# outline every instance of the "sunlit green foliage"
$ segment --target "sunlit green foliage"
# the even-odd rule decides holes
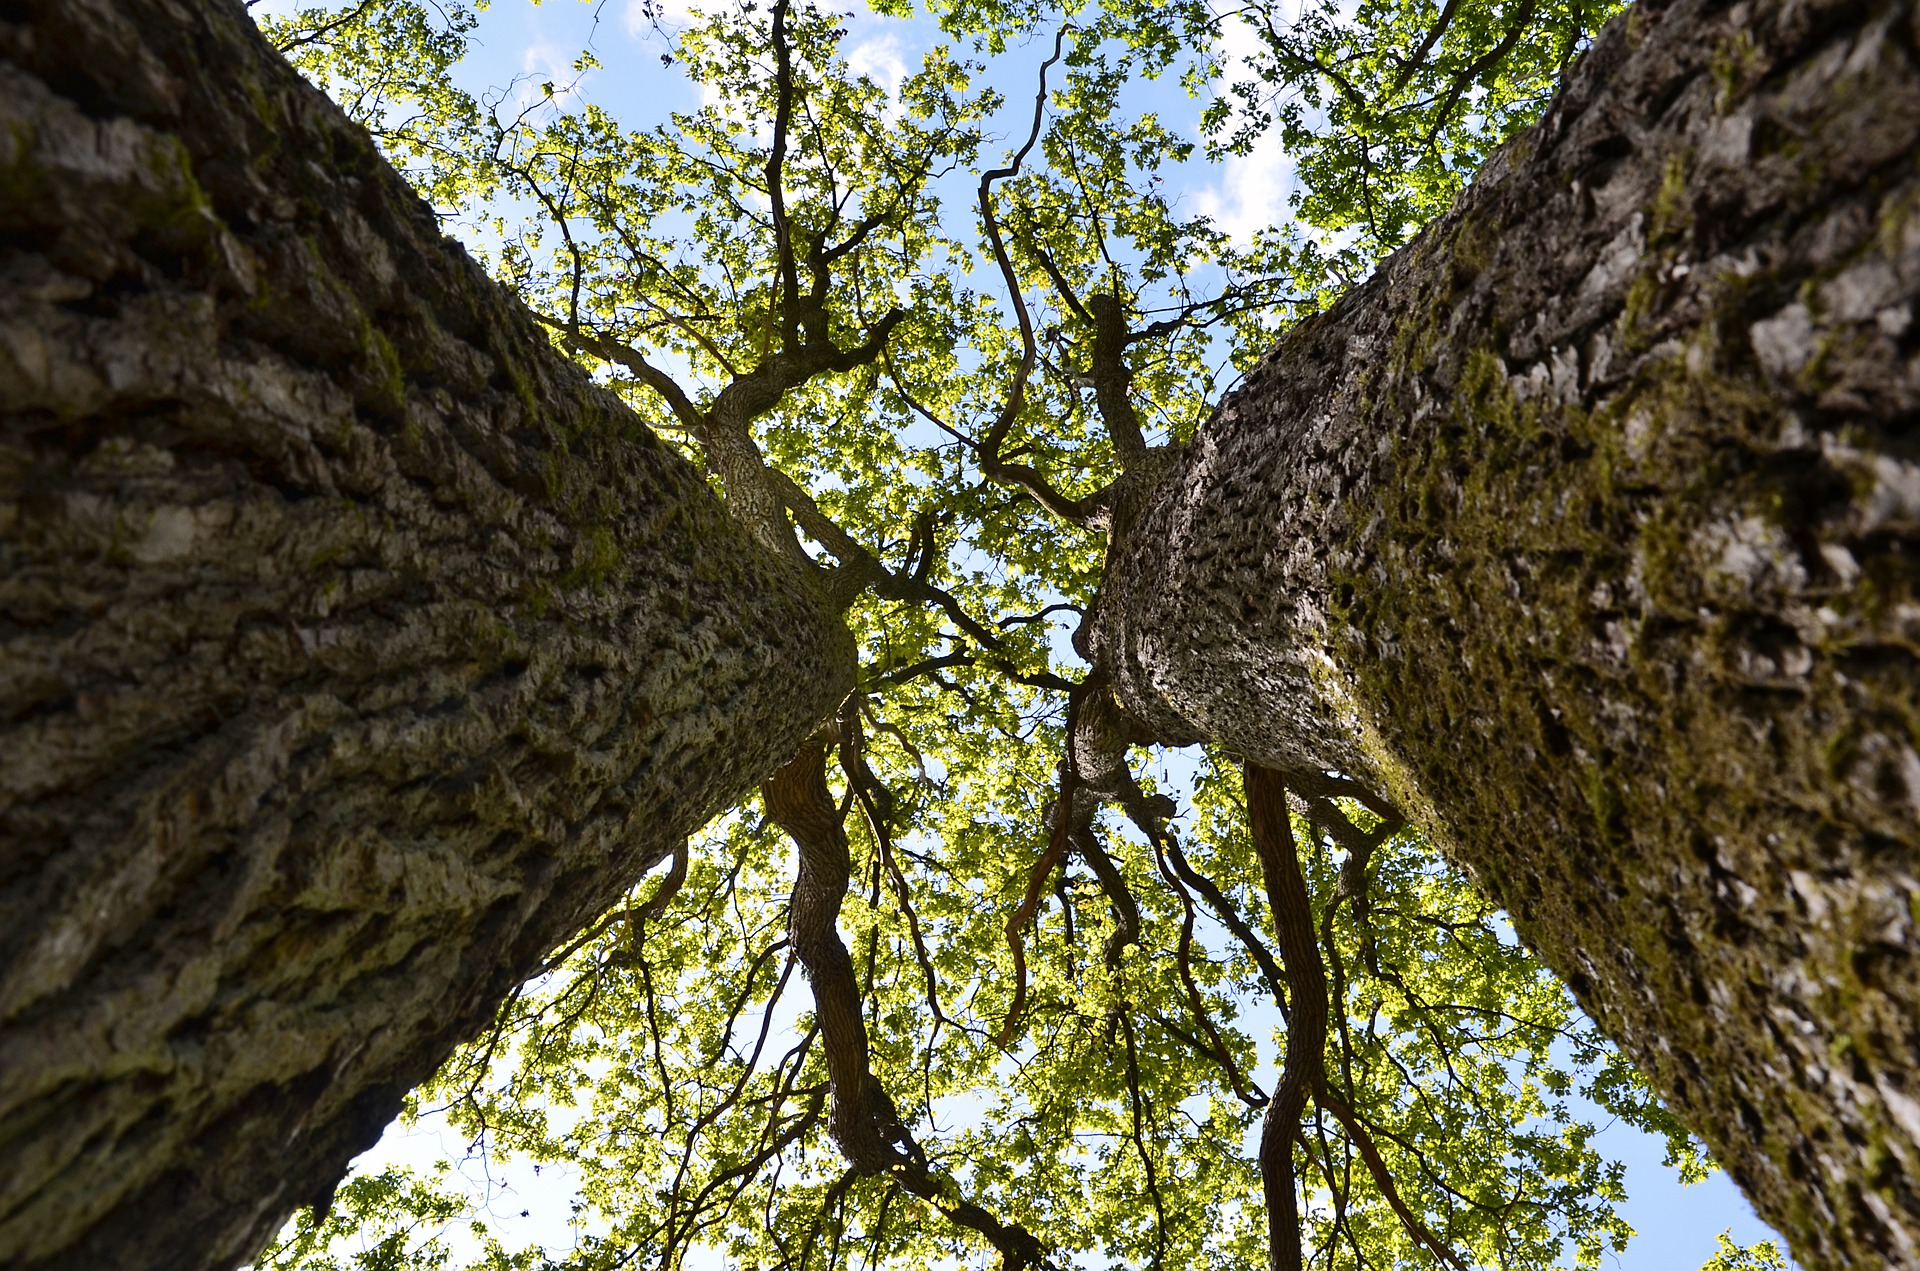
[[[595,55],[576,61],[577,83],[464,84],[459,67],[480,18],[460,5],[368,0],[264,21],[268,34],[360,121],[566,346],[700,461],[716,403],[816,335],[862,355],[798,377],[747,421],[758,450],[895,579],[853,601],[863,691],[841,719],[841,754],[863,753],[878,785],[835,776],[852,840],[854,882],[839,923],[860,979],[873,1067],[947,1190],[1024,1226],[1077,1266],[1259,1267],[1267,1255],[1252,1135],[1286,1035],[1260,957],[1185,886],[1167,852],[1181,850],[1246,930],[1270,930],[1236,775],[1224,755],[1136,750],[1133,767],[1185,801],[1166,843],[1146,839],[1110,810],[1095,827],[1139,905],[1138,938],[1109,946],[1120,912],[1082,861],[1057,872],[1026,944],[1027,1006],[1003,1049],[1015,977],[1005,928],[1046,845],[1065,727],[1063,689],[1086,673],[1068,637],[1097,590],[1107,521],[1050,516],[1021,484],[983,476],[989,460],[1022,464],[1067,502],[1088,499],[1134,461],[1100,387],[1099,304],[1124,316],[1123,395],[1148,443],[1183,442],[1279,325],[1316,308],[1445,205],[1493,144],[1541,108],[1555,76],[1612,9],[1542,0],[1428,0],[1217,11],[1201,3],[1068,6],[1020,0],[930,10],[944,34],[893,90],[847,65],[847,16],[815,5],[781,6],[787,71],[765,4],[721,5],[669,32],[663,62],[706,92],[701,106],[651,120],[621,120],[591,100]],[[416,1094],[477,1147],[577,1172],[576,1244],[544,1250],[503,1245],[455,1184],[390,1170],[349,1180],[322,1221],[305,1214],[259,1265],[286,1268],[714,1266],[980,1265],[986,1248],[884,1175],[853,1178],[824,1131],[828,1093],[808,988],[785,938],[794,849],[750,800],[695,841],[683,884],[657,907],[651,878],[505,1006],[496,1025]],[[1672,1165],[1703,1175],[1699,1151],[1467,883],[1409,831],[1374,853],[1362,896],[1326,915],[1346,853],[1302,816],[1296,827],[1333,988],[1326,1068],[1412,1210],[1469,1265],[1592,1267],[1626,1239],[1620,1170],[1597,1152],[1573,1096],[1668,1137]],[[1346,1128],[1316,1114],[1295,1144],[1313,1266],[1429,1266]],[[1183,163],[1248,151],[1273,132],[1300,165],[1299,223],[1239,242],[1174,196]],[[1192,124],[1131,107],[1144,79],[1192,106]],[[1040,60],[1057,37],[1061,52],[1023,161]],[[1729,1245],[1717,1269],[1779,1265]]]
[[[1260,49],[1244,63],[1250,73],[1227,71],[1230,89],[1213,104],[1210,120],[1226,150],[1246,147],[1264,128],[1277,128],[1289,153],[1298,157],[1304,221],[1340,236],[1330,266],[1338,276],[1355,279],[1445,207],[1496,145],[1542,112],[1562,71],[1585,48],[1592,33],[1623,6],[1615,0],[1446,0],[1363,0],[1350,17],[1345,4],[1307,2],[1295,22],[1283,22],[1264,12],[1254,24]]]
[[[261,1270],[298,1267],[310,1271],[379,1271],[401,1268],[434,1271],[451,1265],[452,1255],[446,1237],[452,1225],[468,1217],[466,1196],[423,1179],[403,1168],[351,1176],[338,1187],[330,1214],[317,1218],[311,1210],[302,1210],[277,1243],[255,1265]],[[480,1241],[486,1241],[485,1225],[468,1222],[465,1227]]]
[[[1777,1244],[1771,1240],[1762,1241],[1755,1245],[1743,1247],[1731,1240],[1729,1233],[1723,1231],[1717,1238],[1719,1248],[1712,1258],[1702,1267],[1700,1271],[1786,1271],[1788,1264]]]

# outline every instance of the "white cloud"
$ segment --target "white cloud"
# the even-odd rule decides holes
[[[671,51],[679,34],[706,16],[695,0],[627,0],[622,15],[622,27],[628,38],[653,46],[655,53]],[[724,88],[711,82],[698,85],[700,105],[704,107],[723,107],[729,102]]]
[[[1195,207],[1239,243],[1247,243],[1255,232],[1285,223],[1291,216],[1289,197],[1294,187],[1295,164],[1271,129],[1259,137],[1248,154],[1227,156],[1217,168],[1217,180],[1195,190],[1192,196]],[[1261,49],[1256,35],[1246,23],[1231,23],[1223,34],[1224,69],[1223,82],[1255,78],[1252,63]]]
[[[529,75],[543,75],[555,81],[557,86],[572,79],[572,55],[563,53],[558,45],[543,40],[531,43],[523,50],[521,60],[521,71]]]
[[[521,50],[518,69],[506,87],[504,105],[514,111],[523,111],[538,107],[547,96],[546,86],[551,85],[557,95],[566,96],[580,77],[571,65],[575,54],[567,52],[559,45],[546,40],[531,40]]]
[[[901,41],[896,34],[886,33],[861,42],[850,49],[847,54],[848,67],[857,75],[869,75],[884,91],[890,100],[897,96],[898,89],[908,74]]]
[[[1209,217],[1238,243],[1247,244],[1256,232],[1285,223],[1291,216],[1289,197],[1293,189],[1295,163],[1272,133],[1262,136],[1247,155],[1228,156],[1218,168],[1219,180],[1196,191],[1193,200],[1197,210]]]

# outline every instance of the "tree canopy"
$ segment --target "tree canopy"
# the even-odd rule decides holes
[[[1284,325],[1324,306],[1442,209],[1503,138],[1530,120],[1615,6],[1560,0],[1250,4],[878,3],[859,17],[796,0],[642,12],[657,32],[662,66],[604,67],[585,49],[572,82],[473,83],[462,67],[488,16],[458,3],[365,0],[261,17],[266,34],[355,117],[552,333],[710,474],[736,518],[816,571],[859,641],[860,689],[817,742],[566,948],[416,1097],[487,1150],[569,1165],[580,1184],[574,1249],[513,1248],[488,1232],[450,1180],[394,1169],[354,1177],[261,1258],[259,1267],[610,1267],[918,1265],[1253,1266],[1269,1258],[1269,1214],[1293,1211],[1291,1266],[1593,1266],[1627,1239],[1620,1167],[1598,1151],[1574,1095],[1665,1137],[1683,1175],[1711,1165],[1492,908],[1375,793],[1334,772],[1280,789],[1224,751],[1142,745],[1107,705],[1074,637],[1097,598],[1104,555],[1169,457]],[[1278,142],[1297,164],[1292,222],[1239,239],[1178,195],[1180,168]],[[704,104],[649,120],[620,119],[594,95],[611,75],[684,76]],[[849,29],[890,22],[933,33],[921,62],[890,84],[849,64]],[[1780,1266],[1775,1251],[1726,1246],[1714,1266]],[[474,1233],[479,1260],[457,1257],[452,1231]]]

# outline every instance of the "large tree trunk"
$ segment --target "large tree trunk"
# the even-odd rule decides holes
[[[419,1082],[569,933],[609,906],[653,861],[792,753],[851,683],[851,642],[799,573],[736,529],[697,473],[552,350],[524,311],[464,256],[358,129],[284,65],[231,0],[18,0],[0,5],[0,1267],[219,1268],[248,1258],[298,1203],[321,1200]]]
[[[1920,78],[1911,5],[1804,0],[1644,3],[1610,28],[1567,80],[1543,123],[1508,144],[1453,210],[1333,310],[1287,335],[1191,447],[1105,580],[1096,646],[1128,707],[1167,738],[1211,737],[1268,766],[1362,772],[1418,819],[1477,879],[1712,1149],[1809,1268],[1920,1266],[1920,597],[1920,330],[1913,311],[1920,282]]]

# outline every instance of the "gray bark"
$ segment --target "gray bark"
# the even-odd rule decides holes
[[[244,1261],[299,1203],[319,1202],[420,1081],[568,934],[604,910],[655,861],[793,752],[851,684],[851,641],[800,571],[735,527],[699,475],[551,348],[520,306],[488,281],[356,129],[284,65],[230,0],[24,0],[0,6],[0,1264],[9,1268],[215,1268]]]
[[[1509,143],[1452,210],[1337,307],[1286,336],[1190,447],[1108,569],[1094,645],[1127,708],[1168,740],[1208,737],[1277,769],[1344,769],[1380,787],[1470,871],[1712,1149],[1808,1268],[1920,1266],[1920,601],[1920,331],[1913,318],[1920,277],[1920,80],[1912,6],[1823,0],[1644,3],[1610,28],[1566,81],[1543,123]]]

